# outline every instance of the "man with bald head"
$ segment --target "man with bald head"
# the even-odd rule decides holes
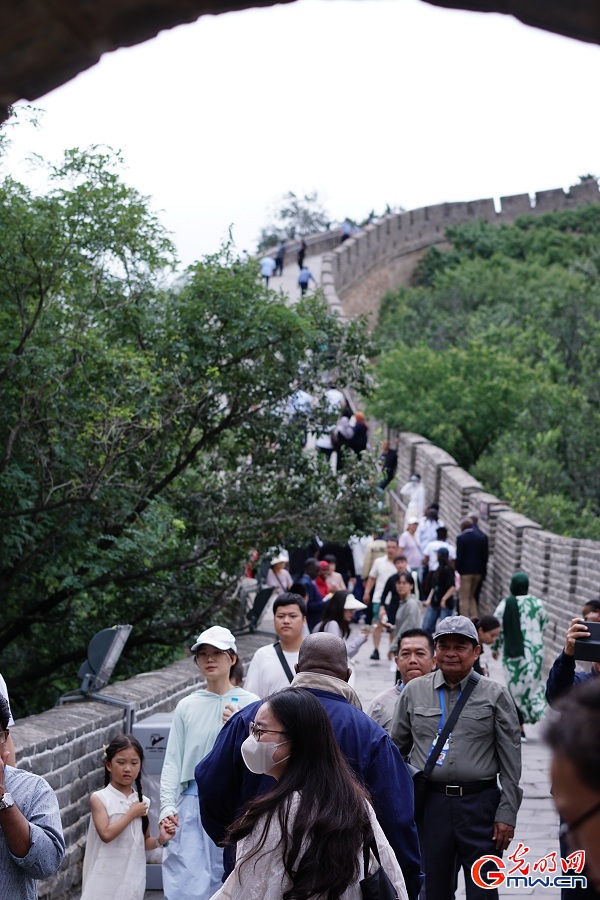
[[[409,897],[416,900],[421,886],[420,855],[414,815],[412,782],[402,758],[386,732],[363,712],[358,696],[347,683],[351,673],[344,641],[329,633],[317,633],[307,637],[301,645],[295,676],[290,686],[307,689],[319,699],[329,716],[337,741],[351,768],[367,789],[379,822],[395,853],[403,872]],[[203,827],[216,844],[224,839],[228,826],[233,822],[246,802],[274,787],[276,782],[270,776],[252,774],[243,762],[240,747],[249,734],[249,727],[262,701],[247,706],[231,717],[219,734],[213,749],[195,768]],[[231,871],[235,861],[233,848],[225,847],[225,875]]]

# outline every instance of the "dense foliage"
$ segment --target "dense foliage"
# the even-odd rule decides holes
[[[258,241],[258,252],[262,252],[276,246],[280,240],[288,241],[325,231],[329,226],[331,218],[319,199],[317,190],[300,196],[290,191],[281,198],[281,205],[272,211],[273,221],[261,229]]]
[[[122,621],[135,626],[117,671],[123,675],[170,660],[199,628],[231,615],[225,603],[251,549],[298,543],[314,532],[334,538],[371,527],[372,487],[369,462],[350,464],[343,478],[336,479],[323,461],[301,451],[303,427],[329,425],[326,410],[316,409],[311,418],[286,413],[287,400],[298,388],[320,397],[327,373],[335,373],[337,384],[364,386],[362,324],[344,325],[328,314],[322,297],[310,295],[290,307],[281,296],[265,290],[254,262],[236,258],[230,248],[191,267],[181,282],[164,278],[174,260],[172,245],[146,200],[121,181],[118,159],[109,153],[72,151],[50,174],[50,190],[39,196],[7,177],[0,184],[0,521],[0,589],[2,600],[0,666],[19,714],[51,705],[61,691],[77,686],[75,674],[94,632]]]
[[[383,300],[376,336],[382,351],[377,366],[380,385],[371,410],[389,425],[419,432],[445,448],[489,489],[554,532],[600,539],[600,485],[597,448],[600,441],[600,204],[558,213],[519,218],[513,226],[497,226],[480,222],[448,229],[449,250],[430,249],[420,263],[413,287],[403,288]]]

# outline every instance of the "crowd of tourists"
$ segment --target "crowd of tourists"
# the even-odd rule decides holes
[[[479,595],[486,575],[487,539],[474,514],[464,519],[453,543],[435,505],[419,510],[423,489],[416,474],[402,490],[409,499],[404,531],[352,538],[347,546],[315,540],[302,550],[274,552],[264,582],[271,587],[275,639],[257,650],[241,678],[236,639],[231,630],[216,624],[201,632],[189,650],[203,684],[175,707],[161,779],[159,823],[151,834],[148,797],[143,793],[143,749],[133,735],[119,734],[103,749],[104,788],[93,793],[83,872],[82,900],[143,900],[147,851],[161,849],[165,900],[276,900],[395,897],[399,900],[453,900],[462,869],[468,900],[498,897],[498,889],[484,880],[512,844],[521,798],[521,756],[526,724],[538,722],[550,704],[556,707],[545,728],[552,755],[553,796],[561,818],[561,857],[580,874],[577,851],[585,851],[587,887],[564,891],[564,896],[598,897],[600,881],[600,660],[585,672],[576,668],[576,642],[590,638],[590,624],[600,622],[600,601],[589,601],[567,627],[564,646],[545,683],[542,677],[543,635],[549,621],[542,602],[530,593],[527,575],[517,571],[493,614],[479,615]],[[36,881],[56,872],[66,852],[57,800],[46,781],[16,764],[7,684],[0,677],[0,898],[36,897]],[[354,685],[351,661],[370,637],[373,643],[372,665],[395,665],[388,687],[364,711]],[[502,659],[506,685],[491,678],[481,657],[484,645]]]

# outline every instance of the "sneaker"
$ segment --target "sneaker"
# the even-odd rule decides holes
[[[523,733],[521,733],[520,739],[521,743],[527,743],[527,738],[525,734]]]
[[[371,655],[370,658],[372,660],[378,660],[381,658],[380,657],[378,649],[375,649]]]

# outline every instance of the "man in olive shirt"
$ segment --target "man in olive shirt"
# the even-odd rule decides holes
[[[418,826],[427,897],[431,900],[453,900],[457,866],[463,866],[468,900],[498,897],[497,890],[477,888],[471,878],[471,866],[482,855],[500,855],[510,845],[522,796],[519,784],[521,769],[521,743],[516,709],[507,688],[487,678],[481,678],[468,699],[430,775],[423,814]],[[399,696],[390,733],[399,750],[415,766],[422,769],[442,727],[466,685],[474,663],[481,651],[476,630],[471,621],[463,616],[452,616],[441,621],[434,635],[438,671],[410,681]],[[497,785],[499,773],[502,791]]]
[[[389,732],[394,716],[396,704],[399,696],[405,685],[413,679],[431,673],[435,668],[434,646],[432,636],[419,627],[406,629],[399,639],[399,646],[394,656],[400,680],[393,686],[385,690],[375,697],[368,711],[368,715],[384,729]]]

